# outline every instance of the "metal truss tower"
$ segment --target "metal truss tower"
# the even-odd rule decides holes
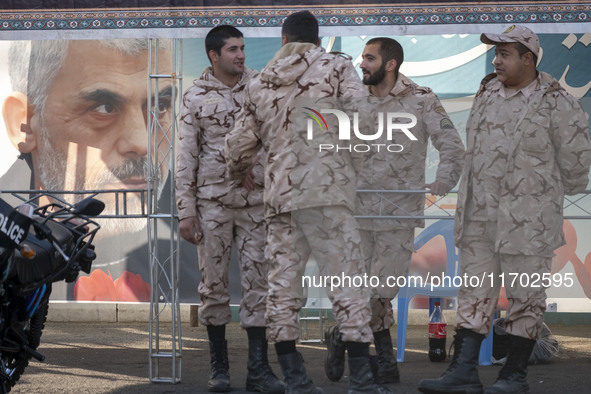
[[[150,323],[149,334],[149,373],[150,381],[155,382],[177,383],[181,381],[182,348],[179,293],[178,288],[180,242],[175,207],[174,175],[176,170],[176,154],[175,149],[178,119],[178,105],[182,96],[182,41],[177,39],[171,40],[151,39],[149,55],[148,102],[148,153],[149,160],[148,169],[148,240],[151,277]],[[170,100],[171,120],[165,121],[161,119],[161,104],[167,105]],[[160,206],[157,201],[162,193],[170,193],[171,198],[169,206]],[[166,72],[160,69],[160,61],[163,56],[171,57],[170,69],[167,62]],[[162,92],[167,92],[165,98]]]

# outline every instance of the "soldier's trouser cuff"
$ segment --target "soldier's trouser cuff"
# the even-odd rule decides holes
[[[395,320],[391,303],[392,299],[388,298],[372,298],[370,301],[372,316],[370,322],[370,327],[373,333],[380,331],[391,328],[395,324]]]
[[[302,298],[280,299],[269,295],[267,305],[267,321],[269,336],[269,342],[274,343],[286,341],[296,341],[299,337],[299,332],[298,315],[302,306]]]
[[[202,302],[202,305],[199,309],[199,318],[200,322],[204,325],[209,325],[218,326],[228,324],[232,321],[231,310],[229,304],[223,305],[208,305]]]

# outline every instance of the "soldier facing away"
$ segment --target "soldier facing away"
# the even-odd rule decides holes
[[[230,391],[227,343],[225,337],[225,327],[231,320],[229,285],[229,269],[231,250],[234,242],[240,264],[242,296],[239,314],[241,327],[246,328],[249,344],[248,371],[246,383],[246,390],[270,393],[284,393],[284,385],[273,373],[268,364],[265,313],[268,286],[267,282],[268,262],[264,255],[266,230],[263,202],[263,168],[260,160],[251,161],[241,180],[228,180],[223,150],[226,134],[233,129],[235,117],[243,103],[245,85],[258,73],[245,67],[243,34],[232,26],[221,25],[211,30],[204,41],[211,64],[184,94],[180,125],[178,167],[176,177],[176,189],[180,234],[187,241],[197,245],[199,267],[202,275],[198,289],[201,299],[200,321],[207,327],[211,358],[211,376],[208,383],[208,391],[221,392]]]
[[[583,191],[587,185],[591,156],[587,119],[581,105],[549,75],[536,69],[540,47],[537,35],[523,26],[512,26],[501,34],[481,34],[482,43],[496,45],[494,62],[495,72],[485,77],[476,95],[467,125],[467,153],[460,183],[455,221],[455,241],[460,250],[462,276],[494,278],[493,282],[480,286],[459,288],[454,341],[454,357],[445,374],[440,378],[422,380],[418,389],[425,393],[482,392],[483,388],[477,372],[478,355],[482,340],[490,331],[501,285],[500,276],[518,275],[532,280],[534,274],[549,276],[554,250],[565,243],[563,231],[563,194],[573,195]],[[484,393],[528,393],[527,363],[542,326],[546,302],[546,287],[526,286],[531,280],[511,285],[505,282],[509,306],[505,320],[505,329],[509,336],[507,360],[494,384],[486,389]]]
[[[364,260],[360,243],[358,225],[353,215],[356,184],[354,166],[348,150],[319,151],[315,147],[319,140],[333,145],[339,142],[334,117],[326,117],[327,127],[309,139],[303,112],[313,110],[325,100],[339,106],[339,110],[350,111],[351,98],[365,98],[368,94],[356,73],[350,59],[341,54],[327,53],[319,45],[318,22],[309,11],[301,11],[287,17],[282,27],[282,46],[266,68],[248,84],[242,111],[236,121],[236,127],[226,138],[226,154],[230,176],[240,177],[249,166],[252,157],[263,146],[268,155],[265,165],[265,203],[268,222],[267,254],[270,260],[267,314],[271,340],[275,345],[288,393],[322,393],[309,378],[295,344],[299,335],[298,314],[302,307],[302,276],[308,258],[312,253],[322,274],[352,276],[364,271]],[[349,355],[350,377],[349,393],[385,393],[390,392],[375,384],[369,365],[369,345],[371,338],[369,296],[363,289],[338,287],[327,291]]]

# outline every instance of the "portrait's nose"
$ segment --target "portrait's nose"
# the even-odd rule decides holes
[[[123,156],[130,159],[136,159],[144,157],[147,155],[148,136],[146,122],[143,111],[140,107],[129,112],[122,123],[121,135],[118,144],[118,152]]]

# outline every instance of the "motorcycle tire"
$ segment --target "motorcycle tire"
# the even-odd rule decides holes
[[[24,351],[16,353],[1,354],[2,362],[11,373],[7,379],[4,375],[0,384],[5,387],[0,387],[0,392],[5,391],[6,393],[10,392],[12,388],[18,381],[24,372],[25,368],[27,367],[32,356]],[[40,303],[40,304],[28,323],[28,327],[24,327],[28,340],[28,346],[33,349],[39,348],[42,332],[45,324],[48,311],[48,297]]]

